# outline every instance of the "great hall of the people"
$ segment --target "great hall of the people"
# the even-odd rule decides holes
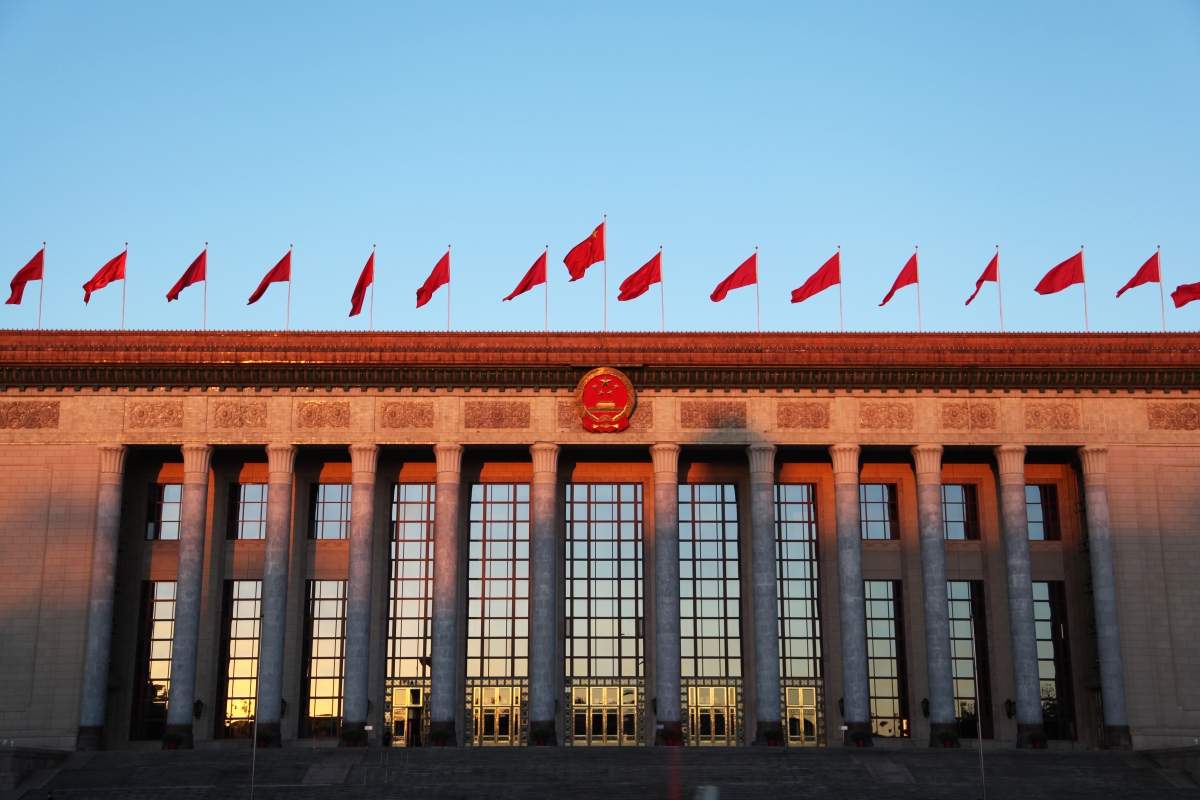
[[[1200,341],[1192,334],[569,334],[6,332],[0,345],[0,737],[26,746],[71,749],[352,746],[613,745],[950,746],[1160,748],[1191,745],[1200,732]]]

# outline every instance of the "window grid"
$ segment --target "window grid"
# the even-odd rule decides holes
[[[1033,582],[1035,624],[1044,730],[1049,738],[1073,741],[1076,737],[1073,696],[1071,682],[1065,592],[1064,582]]]
[[[990,677],[986,630],[986,620],[982,581],[949,581],[947,585],[952,661],[955,712],[959,735],[964,738],[978,738],[980,726],[986,740],[994,737],[990,690]],[[979,682],[978,691],[979,714],[976,710],[976,673]],[[978,659],[978,674],[976,670],[976,655]],[[974,631],[974,651],[972,639]]]
[[[305,680],[303,688],[299,738],[334,738],[340,736],[344,670],[346,582],[335,580],[309,580],[308,585],[308,598],[306,620]]]
[[[237,498],[235,503],[230,503],[230,517],[227,538],[242,540],[265,540],[266,525],[268,484],[254,484],[235,484],[231,496]]]
[[[215,738],[224,739],[250,739],[255,714],[261,611],[261,580],[232,580],[225,583],[224,618],[223,676],[221,683],[222,697],[217,716]]]
[[[347,539],[349,534],[349,525],[351,514],[352,484],[314,484],[311,491],[312,505],[310,512],[310,522],[309,539],[330,540]]]
[[[821,663],[818,575],[817,528],[814,486],[807,484],[778,484],[774,487],[780,648],[780,674],[782,678],[822,678]]]
[[[860,515],[863,540],[886,540],[899,538],[895,526],[898,515],[895,484],[860,484]]]
[[[942,489],[942,501],[944,536],[945,540],[975,540],[980,539],[976,486],[969,485],[943,484]]]
[[[476,484],[471,488],[471,513],[468,569],[467,678],[528,678],[528,639],[530,583],[529,578],[530,484]]]
[[[679,505],[681,672],[682,678],[718,678],[741,677],[740,603],[738,512],[734,485],[716,484],[684,484],[679,486]]]
[[[388,679],[428,678],[431,653],[434,536],[435,484],[417,484],[398,484],[393,486],[390,600],[388,655]]]
[[[565,673],[567,678],[643,677],[643,488],[641,484],[567,484],[566,489],[566,610]]]
[[[151,741],[160,739],[164,736],[169,691],[175,608],[176,581],[145,581],[143,587],[139,632],[136,660],[136,677],[131,718],[130,739],[134,741]]]
[[[178,540],[180,529],[182,484],[153,484],[149,487],[148,500],[146,536],[147,540]]]
[[[1061,537],[1059,512],[1057,498],[1057,487],[1053,485],[1026,485],[1026,502],[1029,537],[1030,541],[1041,540],[1059,540]]]
[[[909,737],[909,722],[901,592],[901,581],[864,581],[866,611],[867,643],[872,731],[877,736],[891,738]]]

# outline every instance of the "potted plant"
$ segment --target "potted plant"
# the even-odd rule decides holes
[[[356,747],[365,740],[365,731],[359,730],[343,730],[341,733],[341,739],[345,747]]]
[[[431,731],[431,737],[435,745],[439,747],[444,747],[449,739],[450,733],[444,729],[438,729]]]
[[[548,729],[543,728],[539,728],[532,731],[531,735],[534,742],[535,746],[548,746],[554,737],[553,732]]]
[[[166,750],[178,750],[183,740],[182,734],[175,732],[164,734],[163,741]]]
[[[271,733],[264,731],[260,731],[257,735],[256,746],[261,749],[268,748],[273,741],[273,736]]]
[[[851,732],[850,739],[858,747],[868,747],[873,737],[872,731],[858,729]]]
[[[1028,741],[1033,749],[1046,749],[1046,746],[1048,739],[1047,735],[1041,731],[1033,731],[1028,734]]]
[[[782,730],[776,729],[770,729],[763,732],[763,736],[768,746],[779,746],[784,739]]]
[[[944,748],[953,748],[958,746],[960,737],[956,731],[950,730],[944,730],[938,735],[938,739]]]

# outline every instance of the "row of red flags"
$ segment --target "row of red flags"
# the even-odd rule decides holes
[[[586,239],[570,250],[564,261],[573,282],[583,277],[590,266],[606,260],[605,243],[605,223],[601,223]],[[1082,250],[1053,268],[1035,286],[1035,292],[1043,295],[1059,292],[1072,285],[1085,283],[1084,254]],[[799,303],[842,282],[839,250],[801,285],[791,293],[791,303]],[[619,302],[641,297],[652,285],[662,283],[662,249],[620,284]],[[709,298],[716,303],[723,300],[731,290],[758,284],[756,252],[719,283]],[[124,278],[128,249],[108,262],[83,286],[85,304],[89,301],[92,293]],[[26,283],[43,279],[45,251],[44,247],[16,275],[10,283],[11,295],[5,304],[20,304]],[[416,294],[418,308],[428,303],[437,290],[450,282],[450,252],[449,247]],[[177,300],[183,289],[206,280],[207,247],[191,264],[167,294],[167,301]],[[248,304],[255,304],[273,283],[291,281],[291,249],[267,274],[249,298]],[[537,259],[514,290],[503,301],[508,301],[547,282],[547,251]],[[1160,256],[1156,251],[1117,293],[1118,298],[1130,288],[1150,283],[1161,283]],[[372,252],[352,292],[350,317],[361,313],[366,291],[374,282],[374,256]],[[886,305],[900,288],[919,283],[918,253],[913,252],[880,305]],[[999,282],[999,255],[998,251],[977,281],[975,291],[966,301],[968,305],[974,300],[985,282]],[[1179,285],[1171,296],[1177,308],[1200,298],[1200,283]]]

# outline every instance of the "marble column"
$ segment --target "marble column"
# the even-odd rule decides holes
[[[656,669],[655,696],[657,727],[654,745],[663,744],[665,731],[670,731],[666,738],[681,742],[682,723],[680,694],[681,685],[680,595],[678,496],[679,492],[678,459],[682,447],[673,443],[657,443],[650,447],[654,471],[655,634],[655,657]]]
[[[865,615],[865,604],[861,548],[862,534],[860,512],[859,459],[861,448],[857,445],[834,445],[829,448],[834,471],[839,600],[841,635],[844,718],[846,727],[843,744],[848,744],[850,734],[857,730],[871,731]]]
[[[98,750],[104,747],[104,732],[113,611],[114,606],[124,466],[127,450],[124,445],[102,445],[98,447],[100,463],[100,474],[93,544],[79,729],[76,746],[78,750]]]
[[[1107,447],[1085,446],[1078,449],[1084,473],[1088,546],[1090,559],[1104,722],[1104,747],[1111,749],[1131,749],[1132,744],[1127,715],[1109,512],[1107,497],[1106,462]]]
[[[782,730],[782,707],[780,690],[778,577],[774,493],[775,478],[774,469],[775,445],[757,444],[746,448],[750,472],[750,512],[753,573],[751,577],[754,631],[756,713],[755,744],[766,744],[765,732]]]
[[[290,544],[292,532],[293,471],[297,448],[289,444],[269,444],[266,448],[268,460],[268,496],[261,603],[261,614],[256,711],[258,737],[269,736],[268,747],[281,747],[282,691]]]
[[[1043,721],[1037,653],[1037,644],[1033,600],[1024,463],[1026,448],[1022,445],[1003,445],[993,448],[998,466],[1000,487],[1001,529],[1005,558],[1014,678],[1014,689],[1016,696],[1017,747],[1030,747],[1028,734],[1043,731]]]
[[[563,668],[561,660],[557,658],[557,606],[560,581],[558,573],[557,492],[557,461],[560,450],[558,445],[550,443],[536,443],[530,447],[533,465],[531,555],[530,656],[529,715],[531,732],[540,729],[552,731],[549,744],[556,745],[556,703],[558,680]],[[531,735],[529,744],[535,744]]]
[[[911,448],[916,473],[918,523],[922,581],[929,702],[930,747],[943,747],[937,737],[943,732],[957,730],[954,702],[953,671],[948,604],[942,497],[941,462],[944,448],[940,445],[919,445]]]
[[[355,444],[349,446],[352,468],[351,514],[349,529],[349,558],[345,631],[345,659],[342,724],[343,731],[365,731],[368,715],[372,578],[374,542],[374,519],[376,470],[379,448],[376,444]]]
[[[181,749],[193,748],[193,725],[200,622],[210,463],[213,448],[205,444],[186,444],[181,447],[184,463],[184,476],[181,500],[175,606],[168,708],[165,732],[182,735]]]
[[[447,746],[457,745],[456,716],[463,699],[458,696],[458,680],[461,671],[458,659],[459,537],[459,506],[462,456],[465,448],[459,444],[439,444],[434,446],[437,468],[434,533],[434,548],[431,675],[430,733],[441,730],[448,733]]]

